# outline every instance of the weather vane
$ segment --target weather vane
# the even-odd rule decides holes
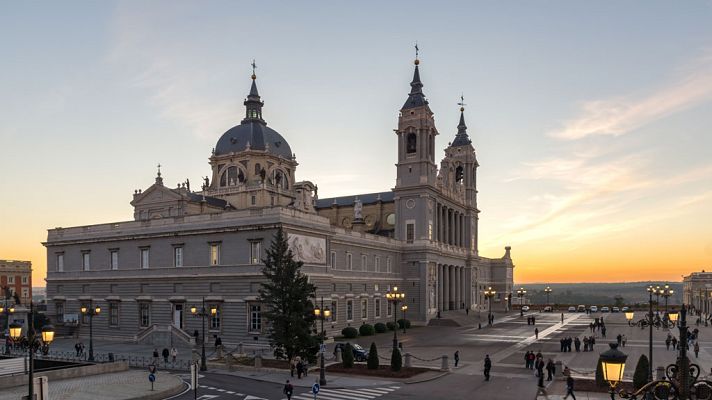
[[[414,45],[416,52],[416,59],[418,59],[419,52],[419,48],[416,40],[415,47]]]
[[[463,110],[464,112],[464,107],[467,105],[464,102],[464,94],[461,94],[461,98],[460,96],[461,101],[457,103],[460,107],[462,112]]]
[[[161,174],[161,170],[160,172],[161,165],[160,162],[157,166],[158,171],[157,174],[160,178]]]
[[[251,64],[253,70],[252,79],[255,79],[256,77],[255,71],[257,67],[256,64],[255,60],[253,59],[252,63]]]

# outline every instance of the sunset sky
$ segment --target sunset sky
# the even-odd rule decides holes
[[[32,260],[35,286],[44,286],[46,263],[43,242],[48,228],[131,220],[133,191],[152,185],[158,162],[170,187],[189,178],[196,188],[209,171],[208,158],[220,134],[241,121],[254,57],[266,121],[287,139],[298,160],[297,179],[318,183],[320,197],[390,190],[395,184],[397,114],[409,91],[416,40],[421,50],[421,75],[440,133],[435,146],[443,150],[456,134],[459,95],[465,95],[467,125],[479,159],[480,250],[483,256],[500,257],[509,244],[516,264],[515,282],[548,282],[680,280],[681,275],[712,266],[712,1],[706,1],[386,2],[109,1],[10,2],[0,10],[0,180],[0,259]]]

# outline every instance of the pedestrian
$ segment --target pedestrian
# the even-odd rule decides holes
[[[602,325],[601,328],[601,333],[603,338],[607,337],[606,336],[606,327]]]
[[[569,395],[571,395],[573,400],[577,400],[576,399],[574,392],[574,381],[573,377],[569,374],[567,377],[566,382],[566,394],[563,399],[567,399]]]
[[[524,356],[525,364],[525,368],[528,369],[529,369],[529,364],[530,362],[529,357],[530,353],[531,352],[527,351]]]
[[[672,340],[672,346],[673,350],[677,350],[678,340],[676,337],[673,337]]]
[[[486,355],[484,362],[484,371],[485,381],[489,381],[490,379],[490,372],[492,365],[489,355]]]
[[[317,400],[317,396],[320,390],[320,386],[318,380],[312,385],[312,392],[314,400]]]
[[[537,373],[536,371],[536,376],[541,378],[543,381],[544,370],[545,366],[545,362],[543,361],[543,357],[541,358],[537,358],[536,367]]]
[[[670,350],[671,341],[672,341],[670,336],[668,333],[668,337],[665,339],[666,349],[666,350]]]
[[[532,325],[535,325],[536,318],[533,316],[532,317]]]
[[[622,335],[622,346],[625,347],[626,345],[627,340],[627,336],[626,335]]]
[[[171,354],[173,363],[174,363],[175,365],[178,353],[178,352],[175,346],[173,346],[171,350]]]
[[[283,388],[283,394],[287,396],[287,400],[291,400],[291,397],[293,393],[294,388],[293,387],[289,380],[287,380]]]
[[[538,339],[538,335],[539,331],[538,328],[535,328],[535,339]]]
[[[222,346],[222,342],[220,337],[217,335],[215,335],[215,350],[217,350],[219,346]]]
[[[543,373],[542,373],[538,375],[537,394],[537,399],[540,394],[544,396],[544,397],[548,399],[548,392],[547,394],[546,388],[544,384],[544,380]]]
[[[622,344],[622,335],[620,334],[619,333],[616,337],[616,338],[619,348]]]
[[[581,342],[581,341],[577,336],[574,340],[574,344],[576,352],[580,352]]]
[[[456,350],[454,354],[455,367],[457,368],[458,367],[459,359],[460,359],[459,354],[459,350]]]
[[[698,358],[698,354],[700,349],[698,340],[696,341],[694,345],[694,349],[695,357]]]
[[[563,325],[564,321],[564,313],[561,313],[561,322]]]
[[[164,359],[164,365],[167,365],[168,363],[168,358],[170,354],[170,352],[167,347],[162,350],[162,355]]]
[[[159,354],[157,348],[154,348],[153,355],[153,364],[156,365],[158,364]]]
[[[76,342],[74,347],[75,349],[77,359],[80,355],[80,343],[78,342]],[[8,339],[9,341],[9,336]]]
[[[295,358],[292,358],[290,361],[290,376],[293,377],[294,377],[294,373],[296,369],[296,362]],[[336,351],[335,352],[336,354]]]
[[[555,373],[555,366],[552,360],[553,359],[549,359],[546,365],[547,375],[547,381],[552,381]]]
[[[466,308],[466,315],[469,316],[469,308],[470,307]]]
[[[295,362],[297,373],[298,380],[299,378],[300,380],[303,372],[303,365],[299,356],[296,356],[295,358]]]

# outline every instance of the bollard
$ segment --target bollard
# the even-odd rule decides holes
[[[237,354],[244,354],[243,349],[243,344],[241,341],[238,345],[237,350]]]
[[[262,358],[261,354],[256,354],[255,356],[254,363],[254,367],[257,368],[262,368]]]
[[[442,356],[441,371],[448,371],[450,370],[448,362],[448,358],[447,354]]]
[[[564,377],[564,372],[562,362],[559,360],[558,359],[555,363],[555,367],[556,371],[559,371],[560,376]]]
[[[342,354],[341,348],[337,348],[336,351],[335,360],[337,363],[341,363],[342,361]]]
[[[405,357],[404,366],[405,368],[409,368],[412,367],[411,354],[409,353],[405,353]]]
[[[661,380],[661,379],[665,379],[665,368],[662,366],[658,366],[656,369],[656,379]]]

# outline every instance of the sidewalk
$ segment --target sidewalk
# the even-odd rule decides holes
[[[182,392],[186,387],[183,381],[176,376],[168,373],[157,372],[153,392],[146,371],[130,370],[124,372],[91,376],[62,380],[49,381],[49,397],[53,400],[94,400],[98,399],[107,400],[144,400],[163,399]],[[27,385],[2,390],[0,394],[0,400],[17,400],[27,395]]]
[[[284,384],[287,379],[296,387],[309,388],[319,379],[319,370],[311,370],[309,376],[299,379],[295,376],[291,377],[289,371],[280,372],[272,371],[243,371],[237,370],[233,371],[229,371],[218,369],[211,369],[210,373],[228,375],[265,382]],[[359,388],[385,386],[397,384],[401,382],[391,381],[376,379],[335,375],[326,373],[327,385],[330,388]]]
[[[559,400],[563,399],[566,392],[565,380],[554,380],[547,388],[548,396],[540,395],[535,398],[538,400],[544,399],[555,400]],[[577,400],[609,400],[611,395],[601,392],[584,392],[574,391]],[[572,399],[570,395],[568,399]]]

